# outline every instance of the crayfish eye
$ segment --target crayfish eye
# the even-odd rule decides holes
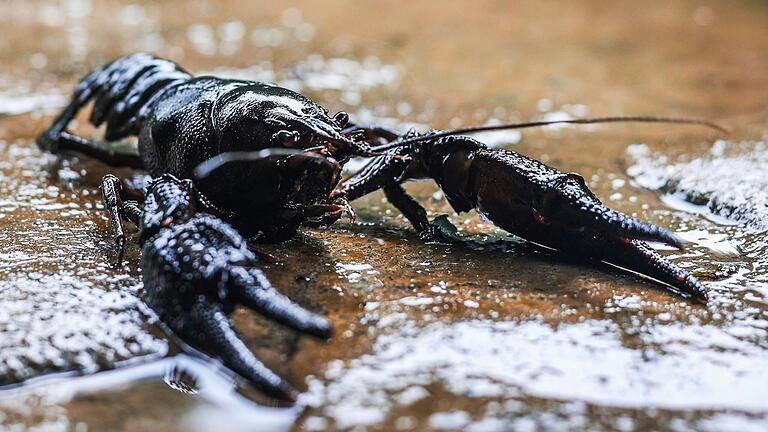
[[[343,128],[348,124],[349,120],[349,116],[346,112],[340,111],[334,115],[334,119],[338,125],[342,128]]]
[[[300,137],[299,133],[295,131],[281,130],[275,134],[275,138],[280,144],[287,145],[294,144],[299,141]]]

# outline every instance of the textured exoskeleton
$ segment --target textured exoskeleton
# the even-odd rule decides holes
[[[701,302],[707,302],[707,290],[694,276],[650,248],[644,241],[662,242],[681,249],[683,243],[677,236],[657,226],[642,222],[606,207],[589,189],[579,174],[561,172],[540,162],[511,151],[489,148],[474,139],[464,136],[430,137],[428,133],[425,137],[406,137],[401,146],[393,146],[386,155],[375,158],[359,172],[343,183],[342,188],[349,200],[353,200],[381,188],[391,203],[400,210],[424,239],[433,241],[440,232],[429,222],[425,209],[406,193],[400,183],[416,179],[433,179],[441,188],[452,207],[458,212],[477,211],[498,226],[529,241],[565,252],[576,257],[601,260],[655,279],[674,288],[676,292]],[[380,135],[397,143],[396,133],[378,130]]]
[[[105,205],[113,216],[112,223],[119,223],[119,216],[131,220],[140,227],[142,283],[142,298],[157,314],[163,323],[184,342],[212,357],[220,359],[223,364],[269,396],[288,401],[296,401],[296,391],[259,361],[240,338],[228,317],[237,305],[242,305],[301,332],[321,338],[331,337],[331,325],[327,320],[300,307],[274,289],[259,268],[256,256],[248,249],[245,239],[233,228],[217,217],[205,212],[207,201],[199,195],[190,180],[182,181],[166,173],[149,183],[143,203],[121,200],[121,182],[115,176],[107,175],[102,183]]]
[[[351,155],[370,155],[343,130],[349,117],[341,111],[331,118],[326,109],[297,93],[270,83],[223,79],[210,76],[194,77],[172,62],[144,54],[135,54],[120,58],[93,71],[77,85],[70,103],[37,142],[42,149],[54,152],[69,150],[92,156],[113,166],[144,168],[153,178],[168,173],[180,178],[192,178],[195,166],[224,152],[253,151],[277,147],[304,149],[325,157],[315,158],[297,154],[234,162],[195,183],[241,232],[248,234],[263,233],[265,237],[275,240],[288,239],[303,222],[330,223],[343,214],[344,198],[334,197],[339,202],[333,203],[330,195],[340,180],[341,164]],[[105,140],[112,141],[138,135],[139,155],[112,152],[66,131],[67,126],[81,108],[93,100],[90,122],[96,126],[106,123]]]

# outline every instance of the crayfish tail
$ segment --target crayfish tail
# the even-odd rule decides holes
[[[93,100],[94,104],[89,120],[95,127],[107,122],[105,137],[108,141],[117,140],[138,132],[138,117],[141,111],[160,90],[171,84],[191,79],[191,75],[174,63],[148,54],[139,53],[121,57],[95,70],[80,81],[74,90],[73,101],[80,107]]]

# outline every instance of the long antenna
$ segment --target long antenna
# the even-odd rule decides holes
[[[654,116],[609,116],[607,117],[600,117],[562,120],[538,121],[469,127],[437,132],[415,137],[399,139],[379,146],[371,147],[370,151],[379,152],[430,139],[440,138],[449,136],[479,132],[528,128],[559,124],[583,124],[629,122],[660,123],[689,124],[709,127],[727,135],[731,134],[727,129],[713,122],[704,119]]]

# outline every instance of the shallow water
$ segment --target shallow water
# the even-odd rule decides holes
[[[258,430],[684,430],[768,430],[768,243],[765,232],[766,142],[768,134],[768,8],[759,2],[589,2],[577,4],[457,2],[370,5],[343,1],[317,3],[175,2],[126,4],[71,0],[0,3],[0,261],[0,430],[74,430]],[[145,49],[176,60],[193,72],[274,81],[307,94],[331,110],[347,110],[357,121],[381,123],[401,130],[501,122],[509,120],[611,114],[685,114],[719,119],[733,131],[728,137],[689,127],[621,125],[559,128],[481,135],[484,142],[526,153],[561,169],[583,173],[594,192],[610,206],[674,230],[693,244],[686,251],[662,251],[705,281],[714,294],[707,307],[690,304],[641,279],[606,267],[589,267],[523,245],[472,214],[455,216],[431,183],[407,186],[436,215],[444,213],[471,239],[457,246],[422,245],[398,213],[378,193],[357,202],[358,222],[342,221],[329,230],[306,230],[285,244],[258,246],[282,260],[263,267],[271,281],[293,299],[332,318],[337,334],[329,343],[304,338],[242,310],[234,318],[249,345],[272,367],[305,392],[298,407],[280,409],[237,383],[217,363],[180,353],[136,297],[141,288],[136,247],[130,247],[123,266],[115,267],[109,232],[96,185],[108,168],[88,160],[39,154],[32,141],[64,103],[76,80],[92,67],[117,55]],[[96,136],[81,117],[79,132]]]

